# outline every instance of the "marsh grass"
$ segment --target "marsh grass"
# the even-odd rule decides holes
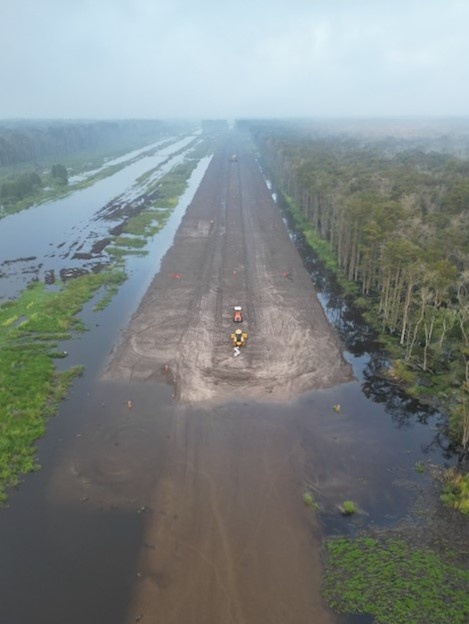
[[[441,501],[447,506],[456,510],[465,515],[469,515],[469,474],[464,474],[453,468],[446,470],[443,476],[444,482],[443,490],[441,496]]]
[[[56,411],[58,403],[63,399],[73,378],[82,373],[83,367],[73,367],[64,372],[57,372],[54,363],[55,358],[64,356],[63,352],[57,351],[57,343],[72,336],[74,332],[84,329],[82,322],[76,317],[84,304],[100,289],[115,288],[125,278],[121,271],[110,271],[97,274],[90,274],[67,282],[61,290],[52,292],[46,290],[43,284],[31,284],[15,301],[10,301],[0,307],[0,502],[6,502],[6,488],[17,485],[20,475],[35,470],[39,467],[35,458],[34,442],[44,433],[47,420]],[[13,317],[22,319],[20,324],[10,322]]]
[[[171,215],[171,210],[167,208],[148,208],[140,213],[131,217],[126,224],[123,231],[128,234],[131,234],[135,236],[143,236],[147,237],[152,236],[162,229]]]
[[[185,159],[184,162],[175,167],[158,181],[157,181],[152,189],[153,193],[153,206],[158,208],[175,208],[178,202],[179,198],[183,193],[187,186],[187,182],[191,174],[199,161],[192,159]]]
[[[425,471],[425,463],[422,461],[418,461],[414,464],[414,468],[416,472],[420,473],[424,473]]]
[[[341,613],[370,614],[381,624],[466,624],[469,617],[469,571],[455,566],[450,560],[445,561],[429,550],[411,547],[404,540],[390,539],[380,540],[365,537],[354,540],[342,538],[329,540],[326,545],[327,553],[327,570],[323,592],[331,607]]]

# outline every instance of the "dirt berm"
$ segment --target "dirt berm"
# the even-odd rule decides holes
[[[173,245],[162,261],[161,268],[139,306],[104,372],[104,378],[143,381],[161,379],[162,375],[174,384],[176,398],[183,403],[246,397],[262,399],[284,400],[308,389],[328,387],[350,379],[352,371],[343,358],[338,337],[325,316],[310,278],[292,241],[259,167],[243,137],[233,134],[217,150],[177,232]],[[245,314],[241,328],[248,333],[247,344],[235,358],[229,335],[238,327],[232,320],[233,305],[241,305]]]

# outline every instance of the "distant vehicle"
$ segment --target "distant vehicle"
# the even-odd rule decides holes
[[[234,306],[233,311],[233,321],[238,323],[243,321],[242,311],[242,307],[240,306]]]
[[[238,159],[236,154],[233,154],[231,157],[231,162],[237,162]]]

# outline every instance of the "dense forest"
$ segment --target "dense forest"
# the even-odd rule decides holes
[[[186,132],[193,127],[188,123],[171,123],[154,120],[101,121],[36,121],[0,121],[0,218],[9,213],[24,209],[30,205],[60,193],[67,186],[69,173],[66,165],[71,166],[72,173],[78,162],[82,165],[91,161],[102,163],[109,154],[132,150],[154,142],[168,135]]]
[[[107,148],[117,145],[134,145],[143,140],[147,139],[151,140],[157,138],[162,132],[165,127],[164,122],[155,120],[132,120],[128,121],[6,121],[0,122],[0,167],[4,167],[27,163],[35,163],[53,160],[59,160],[65,156],[87,150],[96,150],[102,148]]]
[[[328,246],[334,254],[340,273],[360,289],[357,298],[393,348],[394,364],[389,374],[407,383],[408,391],[436,402],[450,417],[451,434],[462,453],[469,451],[469,166],[467,137],[432,136],[427,139],[421,138],[362,136],[305,129],[296,124],[250,123],[250,130],[264,164],[276,185],[300,216]]]

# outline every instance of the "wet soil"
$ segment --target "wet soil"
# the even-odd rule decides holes
[[[183,403],[196,403],[209,400],[222,401],[241,397],[286,400],[307,389],[327,387],[351,379],[351,370],[344,360],[336,332],[328,322],[317,298],[314,288],[256,163],[243,141],[239,139],[235,144],[225,145],[216,153],[176,235],[174,244],[163,260],[161,269],[141,303],[104,374],[105,379],[132,381],[148,381],[162,378],[162,372],[175,384],[175,396]],[[241,305],[245,313],[242,328],[248,335],[247,347],[235,358],[229,337],[236,327],[231,318],[234,305]],[[239,155],[235,163],[230,158],[231,152]]]
[[[331,623],[337,620],[321,600],[320,534],[313,514],[302,504],[303,453],[296,427],[275,403],[288,401],[306,389],[328,387],[351,379],[351,369],[342,356],[338,336],[325,317],[313,287],[260,170],[247,148],[239,138],[235,144],[224,145],[215,155],[156,276],[105,369],[102,379],[122,383],[169,381],[174,387],[175,410],[169,439],[168,460],[155,489],[149,495],[148,508],[159,511],[146,517],[144,542],[152,547],[142,549],[138,562],[138,579],[129,608],[129,623],[144,616],[168,623],[246,624],[252,622]],[[243,306],[242,329],[248,333],[247,344],[235,358],[229,335],[237,327],[231,318],[234,304]],[[230,160],[231,153],[238,153],[237,163]],[[265,408],[265,400],[271,401],[272,409]]]
[[[191,408],[178,409],[173,422],[168,464],[148,506],[158,511],[158,516],[147,516],[143,541],[151,547],[142,549],[137,564],[138,578],[129,607],[129,623],[141,614],[153,621],[183,624],[239,624],[257,622],[303,624],[312,623],[331,624],[337,620],[320,598],[321,568],[318,530],[310,511],[303,505],[300,492],[302,449],[291,425],[280,411],[267,412],[254,406],[230,405],[211,411],[195,411]]]

